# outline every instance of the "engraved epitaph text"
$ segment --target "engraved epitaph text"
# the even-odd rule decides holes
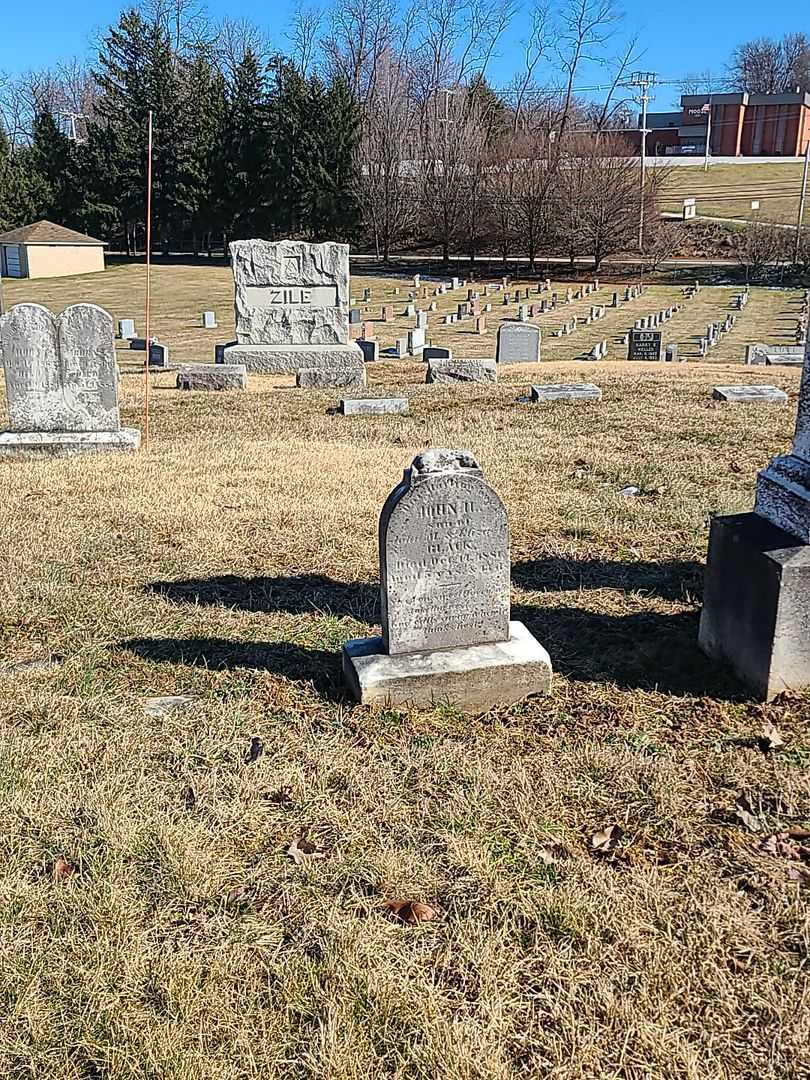
[[[419,457],[387,501],[380,522],[383,634],[386,650],[393,655],[508,640],[509,631],[510,560],[507,514],[499,497],[487,483],[472,456],[452,451],[433,451]],[[425,469],[419,467],[433,454],[445,454],[445,461],[435,469],[429,460]]]

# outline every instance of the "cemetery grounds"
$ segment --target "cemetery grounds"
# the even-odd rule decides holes
[[[387,360],[369,367],[370,390],[408,395],[411,415],[349,418],[331,414],[341,392],[295,391],[292,377],[252,377],[247,394],[179,393],[170,373],[153,377],[151,452],[46,461],[0,461],[3,620],[0,647],[0,782],[3,796],[0,1075],[18,1078],[232,1080],[275,1077],[504,1079],[511,1078],[796,1078],[808,1076],[808,896],[786,831],[810,827],[810,694],[788,694],[761,706],[697,650],[697,625],[710,515],[751,509],[756,471],[791,444],[799,370],[743,366],[746,342],[792,343],[799,292],[759,288],[707,363],[697,361],[696,334],[731,310],[732,287],[707,287],[661,330],[688,364],[623,363],[618,337],[636,319],[680,299],[680,287],[663,284],[565,339],[549,331],[621,286],[604,281],[598,294],[534,320],[544,329],[543,365],[502,368],[498,386],[425,387],[423,363]],[[555,668],[552,695],[471,719],[447,707],[412,711],[357,708],[342,696],[340,645],[372,631],[378,619],[377,519],[384,499],[416,453],[427,447],[471,448],[507,505],[512,534],[513,611],[548,649]],[[155,330],[177,361],[212,359],[214,343],[233,339],[231,270],[199,265],[155,268]],[[6,284],[6,302],[95,302],[142,328],[143,267],[115,266],[102,276]],[[497,319],[516,313],[493,297],[487,337],[472,334],[473,321],[430,328],[429,338],[462,356],[493,356]],[[601,405],[519,403],[533,382],[584,381],[603,387]],[[789,391],[790,407],[722,405],[711,400],[712,385],[768,382]],[[141,427],[143,397],[138,354],[122,351],[122,423]],[[409,279],[353,276],[353,296],[372,287],[371,316],[387,301],[403,312]],[[437,917],[414,925],[396,921],[382,905],[397,898],[425,902]],[[158,694],[195,698],[185,710],[152,717],[143,703]],[[585,365],[574,358],[607,336],[610,359]],[[385,347],[413,321],[374,326]],[[215,308],[220,329],[202,331],[198,313]],[[455,310],[458,293],[438,298],[440,310]]]

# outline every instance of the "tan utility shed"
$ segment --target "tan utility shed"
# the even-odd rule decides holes
[[[105,267],[103,242],[67,228],[43,220],[0,235],[0,276],[16,278],[36,278],[64,276],[103,271]]]

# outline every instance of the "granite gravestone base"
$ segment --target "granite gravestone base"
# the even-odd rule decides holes
[[[760,699],[768,700],[785,689],[799,690],[810,687],[810,344],[805,357],[792,453],[775,458],[758,476],[754,513],[714,518],[711,528],[699,638],[701,647],[710,656],[727,664]]]
[[[112,317],[104,310],[88,303],[69,306],[57,319],[41,305],[26,303],[15,306],[0,322],[0,349],[3,359],[10,430],[0,433],[0,456],[61,456],[110,451],[134,451],[140,446],[140,431],[120,427],[118,404],[118,371],[115,353]]]
[[[332,242],[312,244],[301,241],[278,241],[247,240],[233,242],[230,246],[235,288],[236,345],[228,345],[223,351],[223,362],[244,364],[248,372],[264,374],[295,374],[304,369],[350,370],[363,367],[363,352],[349,338],[349,246]]]
[[[248,386],[246,368],[242,365],[216,364],[182,364],[179,369],[176,379],[176,387],[182,390],[201,391],[246,390]]]
[[[350,693],[364,703],[427,707],[446,701],[473,713],[549,691],[551,678],[550,656],[523,624],[510,620],[510,568],[509,531],[505,507],[469,451],[431,450],[417,456],[384,505],[379,526],[381,581],[382,636],[347,641],[343,653],[343,671]]]

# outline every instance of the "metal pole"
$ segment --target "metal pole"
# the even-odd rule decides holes
[[[810,142],[809,140],[806,149],[801,193],[798,214],[796,234],[795,256],[794,261],[798,265],[800,255],[802,230],[808,183],[808,176],[810,173]]]
[[[151,259],[152,227],[152,186],[153,114],[151,109],[148,114],[147,182],[146,235],[146,277],[145,322],[146,347],[144,367],[144,444],[147,451],[150,447],[149,405],[149,393],[150,389],[149,374],[151,355]]]
[[[712,121],[711,94],[709,94],[708,99],[707,128],[704,164],[704,172],[707,172],[709,167],[710,145]]]
[[[646,156],[647,124],[647,111],[648,97],[646,84],[642,92],[642,136],[641,159],[640,199],[639,222],[639,251],[643,253],[644,225],[644,205],[646,182]]]

